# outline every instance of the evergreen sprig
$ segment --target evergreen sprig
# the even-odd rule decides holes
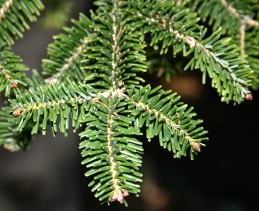
[[[0,91],[5,91],[9,104],[0,111],[0,144],[11,151],[26,150],[34,134],[41,132],[45,136],[48,123],[54,135],[59,131],[66,135],[71,124],[75,133],[79,127],[85,128],[78,134],[82,140],[79,146],[83,159],[82,163],[88,167],[85,176],[94,177],[89,186],[102,203],[118,201],[127,205],[125,198],[130,194],[139,195],[142,175],[139,171],[142,162],[143,144],[138,138],[141,134],[140,129],[145,126],[148,141],[157,136],[161,147],[173,152],[175,158],[179,158],[189,154],[192,160],[207,140],[207,131],[201,126],[202,120],[196,120],[193,108],[179,101],[180,96],[170,91],[165,91],[160,87],[153,88],[149,85],[144,85],[143,73],[148,71],[161,73],[169,70],[176,74],[176,69],[169,67],[170,57],[182,54],[188,62],[184,69],[201,69],[203,84],[209,75],[223,102],[241,103],[245,99],[253,98],[248,88],[256,87],[259,70],[252,70],[250,66],[258,68],[257,57],[259,50],[251,44],[258,43],[258,31],[253,30],[243,43],[250,43],[245,46],[220,34],[231,31],[221,17],[216,20],[216,30],[208,36],[206,27],[199,25],[199,18],[194,11],[199,7],[199,15],[206,17],[205,4],[197,0],[193,7],[187,9],[189,1],[145,0],[95,0],[96,9],[89,18],[81,14],[78,20],[74,20],[71,28],[65,27],[64,32],[54,38],[54,42],[48,46],[48,58],[43,60],[43,73],[47,76],[44,80],[37,71],[33,70],[32,80],[28,79],[21,71],[27,68],[21,64],[21,59],[13,54],[7,46],[13,44],[14,38],[21,37],[24,29],[28,28],[25,19],[35,20],[43,6],[40,0],[5,0],[0,2],[0,30],[2,39],[1,43],[0,66]],[[231,16],[235,26],[241,26],[238,17],[228,9],[236,6],[229,1],[223,13]],[[238,15],[242,18],[244,14],[256,14],[256,7],[247,7]],[[215,8],[208,6],[212,14],[224,5],[225,0],[217,0]],[[253,0],[241,0],[237,7]],[[243,52],[244,48],[249,53],[248,58]],[[176,64],[181,69],[183,61]]]
[[[187,109],[187,105],[177,101],[181,98],[176,93],[170,94],[171,90],[163,91],[160,86],[152,90],[149,85],[140,89],[140,90],[132,88],[129,92],[129,96],[128,101],[132,103],[128,108],[133,109],[133,115],[138,117],[135,121],[135,128],[141,128],[144,124],[147,128],[146,133],[147,138],[150,142],[154,136],[159,136],[159,142],[161,147],[166,148],[174,153],[174,157],[181,158],[181,156],[186,156],[186,152],[190,145],[190,156],[192,160],[197,151],[200,151],[200,147],[203,145],[201,141],[209,140],[204,136],[208,131],[204,131],[203,127],[197,127],[198,124],[202,123],[202,120],[193,120],[192,117],[196,116],[196,113],[192,113],[193,107]]]
[[[22,131],[17,131],[17,127],[18,125],[17,120],[13,115],[9,113],[13,108],[9,106],[7,107],[3,107],[1,111],[0,112],[0,146],[4,146],[4,148],[12,152],[15,152],[21,150],[26,150],[29,146],[30,143],[33,138],[33,137],[32,133],[31,135],[32,121],[30,121],[27,123]]]
[[[257,89],[259,86],[258,73],[259,75],[259,53],[258,49],[259,25],[258,17],[259,5],[257,0],[215,0],[207,1],[197,0],[191,1],[187,0],[187,7],[192,5],[192,9],[198,12],[198,13],[204,22],[207,21],[211,25],[213,30],[217,30],[220,26],[222,29],[222,34],[225,34],[231,37],[236,44],[240,47],[239,51],[242,56],[247,55],[247,60],[250,66],[254,72],[254,76],[250,82],[253,89]]]
[[[23,63],[22,65],[22,59],[18,56],[13,54],[10,47],[5,45],[3,41],[0,40],[0,92],[5,91],[5,96],[9,96],[13,91],[16,95],[20,93],[21,93],[21,88],[26,87],[28,82],[28,79],[25,74],[24,71],[28,70],[28,66],[27,68]]]
[[[69,119],[72,114],[72,125],[75,131],[79,127],[80,123],[80,118],[78,118],[79,109],[88,109],[87,103],[92,100],[95,95],[93,92],[92,88],[86,85],[79,86],[69,81],[70,85],[66,86],[64,84],[56,85],[46,85],[40,86],[35,89],[31,88],[25,93],[19,94],[15,99],[9,100],[13,108],[13,116],[17,117],[17,123],[19,123],[17,127],[17,131],[22,131],[25,126],[30,119],[32,119],[34,123],[31,133],[34,134],[38,132],[39,128],[42,128],[42,132],[43,136],[46,133],[47,123],[51,122],[53,135],[55,135],[57,131],[57,123],[59,123],[59,127],[61,132],[67,135],[67,130],[69,126]]]
[[[5,42],[9,45],[15,44],[14,43],[14,39],[21,38],[25,29],[29,29],[28,20],[32,22],[37,20],[37,16],[41,13],[39,12],[45,8],[40,0],[25,0],[21,1],[11,0],[1,0],[0,3],[0,37],[5,40]]]
[[[141,142],[136,139],[136,135],[141,135],[138,128],[133,128],[133,124],[134,119],[130,116],[131,111],[125,106],[128,104],[120,100],[124,98],[117,97],[110,94],[108,99],[101,95],[100,100],[101,104],[97,104],[95,109],[91,109],[89,113],[85,116],[83,120],[87,125],[86,129],[78,135],[82,138],[86,139],[80,143],[80,148],[82,148],[82,156],[85,158],[81,164],[86,164],[86,167],[91,169],[86,172],[85,176],[90,176],[95,174],[94,179],[89,185],[92,191],[96,191],[95,197],[98,197],[101,202],[109,202],[118,201],[127,205],[126,201],[123,199],[131,193],[137,195],[140,193],[140,185],[135,183],[143,181],[141,178],[142,174],[138,172],[142,162],[141,156],[139,155],[143,150]]]
[[[222,97],[221,100],[227,103],[232,100],[238,103],[242,102],[245,96],[251,92],[248,89],[249,84],[253,78],[252,72],[246,60],[239,56],[238,50],[236,45],[231,45],[230,39],[220,39],[221,27],[210,36],[206,38],[205,36],[207,29],[197,25],[198,19],[195,13],[190,13],[188,9],[178,6],[172,7],[172,3],[162,4],[158,1],[149,1],[149,4],[145,1],[138,1],[142,3],[135,3],[135,1],[131,1],[132,3],[129,8],[125,9],[131,14],[130,18],[132,18],[137,9],[137,19],[144,23],[143,29],[143,33],[151,33],[152,40],[150,45],[154,45],[161,41],[162,43],[160,54],[168,51],[168,47],[173,45],[174,54],[176,54],[180,51],[183,51],[183,56],[187,56],[192,53],[195,53],[191,60],[185,68],[197,69],[198,67],[203,73],[203,83],[205,83],[207,73],[211,79],[212,77],[212,86],[216,88],[219,93]]]
[[[83,81],[85,74],[81,69],[81,63],[83,59],[83,52],[87,47],[91,43],[96,40],[96,36],[92,32],[91,26],[91,22],[85,15],[81,14],[79,20],[72,20],[74,26],[71,28],[65,27],[64,30],[67,34],[63,33],[59,35],[54,37],[55,42],[48,46],[48,59],[43,59],[43,74],[49,76],[45,83],[59,83],[66,80],[66,78],[70,78],[70,80]]]

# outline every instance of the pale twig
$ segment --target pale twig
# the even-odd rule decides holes
[[[242,24],[239,29],[240,33],[240,47],[241,45],[240,54],[243,56],[245,53],[245,34],[246,24]]]
[[[116,37],[115,38],[116,41],[119,37],[122,31],[122,27],[121,25],[118,33]]]

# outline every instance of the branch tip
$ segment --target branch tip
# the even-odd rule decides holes
[[[249,101],[253,100],[253,97],[251,93],[247,94],[246,94],[244,98],[246,99],[244,100],[249,100]]]
[[[119,201],[121,204],[124,202],[125,197],[129,196],[129,194],[127,190],[119,190],[115,192],[114,193],[110,201],[111,202]]]

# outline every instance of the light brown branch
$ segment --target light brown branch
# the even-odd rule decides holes
[[[240,35],[240,45],[241,49],[240,50],[240,54],[243,56],[245,53],[245,34],[246,24],[242,24],[239,29]]]
[[[176,4],[177,6],[182,4],[182,0],[177,0]]]
[[[115,36],[115,41],[118,39],[122,31],[122,27],[121,25],[118,33],[116,37]]]
[[[247,25],[254,26],[258,28],[259,28],[259,22],[254,20],[250,18],[248,18],[246,22]]]
[[[234,8],[225,1],[227,0],[220,0],[221,4],[231,13],[236,17],[236,18],[241,20],[242,19],[239,14],[236,10],[235,8]]]

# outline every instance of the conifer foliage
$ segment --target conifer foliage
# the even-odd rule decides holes
[[[197,120],[192,108],[180,101],[180,96],[158,87],[153,88],[149,85],[144,85],[143,74],[148,71],[159,72],[160,66],[167,61],[166,71],[177,72],[172,64],[166,60],[174,56],[185,57],[186,64],[181,63],[177,64],[186,70],[200,69],[203,83],[209,78],[224,102],[240,103],[245,99],[252,99],[250,88],[257,89],[259,68],[258,55],[259,22],[257,1],[249,0],[215,0],[211,1],[189,0],[184,1],[176,0],[97,0],[93,2],[97,7],[97,11],[91,11],[91,18],[81,14],[78,20],[72,20],[73,24],[72,28],[64,27],[64,32],[54,37],[54,42],[48,46],[48,58],[42,60],[42,65],[44,78],[34,69],[32,80],[23,73],[29,68],[22,64],[22,60],[11,52],[10,47],[16,39],[21,37],[24,30],[29,28],[28,21],[34,21],[44,7],[40,0],[0,0],[0,91],[5,93],[9,103],[0,112],[0,145],[11,151],[26,150],[35,133],[46,134],[47,125],[50,125],[54,137],[58,130],[67,136],[70,125],[75,133],[81,127],[79,135],[81,140],[79,147],[82,151],[83,163],[87,168],[85,176],[91,176],[92,182],[88,185],[102,204],[118,201],[127,205],[125,198],[130,194],[139,195],[142,175],[139,169],[142,164],[143,147],[139,137],[145,135],[148,141],[157,136],[161,147],[172,152],[175,158],[188,155],[193,159],[207,140],[207,131],[201,126],[202,120]],[[213,31],[210,35],[199,20],[200,16],[203,21],[213,25]],[[161,54],[164,62],[157,61]],[[144,126],[145,133],[141,130]]]

